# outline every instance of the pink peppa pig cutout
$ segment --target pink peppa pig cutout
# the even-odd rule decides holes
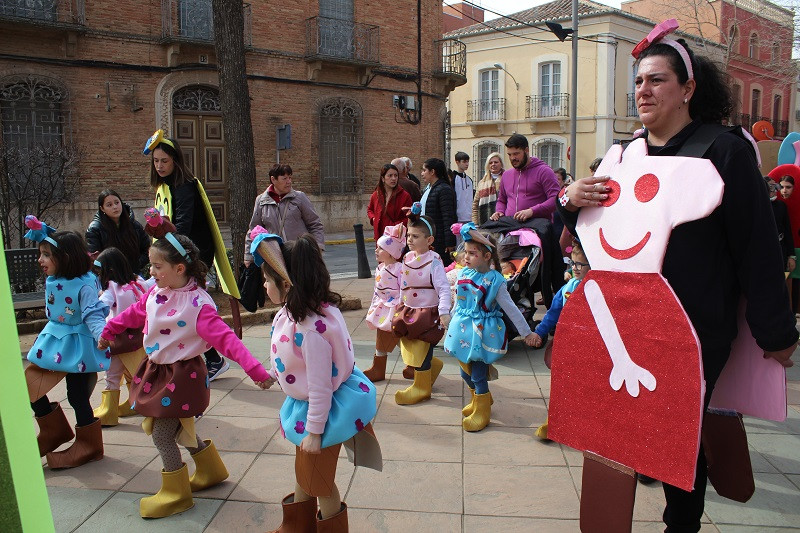
[[[724,184],[710,160],[687,157],[648,157],[645,139],[637,139],[623,151],[621,145],[610,148],[596,174],[611,176],[612,193],[602,208],[582,208],[576,228],[592,269],[564,307],[554,342],[549,437],[579,450],[589,451],[686,490],[692,490],[699,447],[704,391],[700,346],[694,328],[671,287],[660,272],[672,228],[680,224],[708,216],[721,202]]]

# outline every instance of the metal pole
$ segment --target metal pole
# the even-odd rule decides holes
[[[577,77],[578,71],[578,0],[572,0],[572,75],[571,86],[572,98],[570,104],[571,123],[570,130],[570,172],[574,179],[581,178],[576,173],[577,145],[576,147],[577,127],[577,107],[578,85]]]
[[[358,279],[366,279],[372,277],[372,276],[365,249],[365,244],[363,232],[363,224],[354,224],[353,228],[354,228],[357,254],[358,274]]]

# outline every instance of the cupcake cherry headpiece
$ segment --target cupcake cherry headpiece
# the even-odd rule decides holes
[[[664,21],[656,25],[652,31],[641,41],[634,48],[630,54],[637,60],[642,52],[654,44],[665,44],[675,49],[683,61],[688,75],[688,79],[694,79],[692,66],[690,57],[686,48],[679,43],[671,39],[664,38],[679,27],[675,18]]]
[[[474,241],[483,244],[490,250],[494,248],[494,247],[490,240],[478,230],[476,225],[472,222],[466,223],[456,223],[451,226],[451,230],[454,234],[459,235],[459,233],[464,241]]]
[[[385,250],[396,259],[400,259],[403,250],[405,246],[406,236],[406,228],[402,223],[392,226],[387,226],[384,230],[384,234],[377,240],[377,246]]]
[[[168,218],[162,217],[159,211],[152,207],[145,210],[144,214],[146,221],[145,232],[156,239],[166,238],[173,246],[190,264],[191,260],[187,251],[184,247],[178,240],[174,234],[176,230],[175,226],[171,222]]]
[[[410,211],[409,216],[413,220],[420,220],[425,223],[428,228],[431,235],[433,235],[433,229],[431,225],[422,215],[422,206],[421,202],[414,202],[411,207]]]
[[[281,246],[283,242],[281,238],[277,235],[269,233],[266,229],[257,224],[250,232],[251,241],[250,252],[254,259],[256,266],[261,266],[265,262],[283,279],[291,285],[292,283],[283,256]]]
[[[58,247],[58,245],[56,241],[49,236],[57,231],[45,223],[38,220],[37,216],[31,215],[27,215],[25,218],[25,224],[28,230],[24,236],[26,239],[41,243],[42,241],[46,241],[52,245]]]
[[[175,148],[174,143],[166,137],[163,129],[158,129],[146,142],[143,151],[143,155],[148,155],[157,148],[159,144],[163,143]]]

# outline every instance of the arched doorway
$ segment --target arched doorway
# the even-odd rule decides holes
[[[196,177],[202,180],[216,218],[220,222],[226,222],[228,209],[228,189],[226,176],[225,147],[219,93],[218,88],[202,85],[190,85],[175,91],[172,98],[173,125],[172,130],[174,138],[180,143],[187,164]]]

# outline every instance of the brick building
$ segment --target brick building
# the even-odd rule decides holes
[[[148,181],[149,159],[140,153],[145,139],[159,126],[178,139],[196,175],[204,180],[219,220],[225,224],[230,191],[226,185],[226,157],[236,157],[236,146],[226,146],[222,127],[210,0],[93,0],[0,0],[0,121],[3,146],[31,146],[43,143],[76,145],[82,151],[79,161],[81,200],[67,209],[62,228],[85,229],[96,208],[96,193],[110,185],[138,209],[151,204],[153,194]],[[276,127],[286,124],[292,125],[292,148],[280,152],[280,161],[293,167],[296,188],[309,194],[329,232],[347,230],[356,222],[366,222],[366,205],[382,165],[398,155],[411,156],[417,171],[425,157],[443,157],[447,115],[444,102],[452,88],[465,82],[463,44],[442,40],[440,3],[407,1],[387,3],[364,0],[303,0],[288,3],[254,0],[244,6],[248,72],[259,191],[267,187],[267,169],[276,162]],[[415,126],[402,118],[416,115],[393,108],[393,95],[418,98],[421,93],[421,121]],[[421,6],[421,43],[417,39],[417,5]],[[421,52],[421,88],[417,90],[418,46]]]
[[[479,7],[459,2],[460,3],[443,4],[442,9],[442,32],[446,33],[484,21],[485,11]]]
[[[794,12],[766,0],[675,0],[667,3],[662,0],[632,0],[621,4],[622,10],[658,21],[675,17],[694,48],[715,58],[723,64],[732,79],[732,88],[737,101],[730,123],[739,124],[749,130],[756,121],[763,120],[772,123],[775,136],[783,138],[788,132],[797,130],[795,107],[797,76],[797,64],[791,57],[795,31],[794,24]]]

